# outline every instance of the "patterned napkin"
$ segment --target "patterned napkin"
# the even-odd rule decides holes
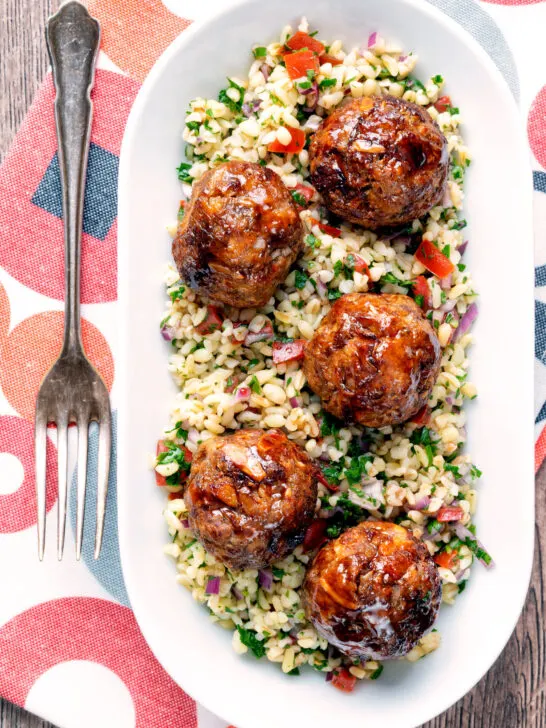
[[[33,417],[35,396],[41,379],[59,350],[62,330],[63,252],[60,184],[53,115],[51,76],[47,76],[0,170],[0,568],[3,577],[0,604],[0,695],[65,728],[224,728],[226,723],[207,713],[172,682],[155,660],[139,632],[123,585],[116,530],[115,449],[105,541],[101,559],[94,563],[90,547],[94,524],[88,518],[84,559],[87,569],[67,558],[61,565],[51,559],[39,565],[36,555],[35,512],[33,469]],[[121,141],[126,119],[141,82],[165,47],[192,22],[226,4],[216,0],[90,0],[89,9],[103,24],[103,44],[94,93],[95,111],[87,185],[82,258],[83,340],[88,354],[111,390],[115,428],[116,390],[116,288],[117,176]],[[533,157],[537,242],[536,259],[536,468],[546,455],[546,167],[546,69],[538,60],[546,21],[545,0],[500,0],[480,5],[470,0],[431,0],[470,31],[491,54],[519,101]],[[49,472],[47,508],[52,509],[56,498],[56,474]],[[96,472],[96,432],[90,448],[90,474]],[[75,529],[74,479],[70,499],[70,529]],[[49,440],[49,458],[55,457],[55,444]]]

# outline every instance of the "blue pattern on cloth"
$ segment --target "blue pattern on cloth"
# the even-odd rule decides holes
[[[117,216],[117,187],[119,159],[115,154],[91,142],[89,154],[83,221],[83,231],[97,239],[104,241]],[[32,198],[32,203],[62,220],[62,196],[58,155],[56,151],[49,165]]]
[[[94,560],[94,538],[96,522],[97,471],[98,465],[98,426],[94,422],[90,428],[88,458],[86,496],[86,505],[82,554],[83,561],[96,579],[117,601],[126,606],[130,606],[122,574],[119,546],[117,520],[117,495],[116,490],[117,468],[117,412],[112,412],[112,456],[102,550],[99,560]],[[77,478],[75,469],[71,485],[69,509],[71,526],[75,535],[76,521],[76,490]]]
[[[541,171],[537,170],[533,170],[533,182],[535,191],[546,193],[546,172]]]

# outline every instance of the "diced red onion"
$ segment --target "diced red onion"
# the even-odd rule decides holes
[[[198,136],[196,139],[196,145],[199,145],[203,143],[203,141],[204,141],[202,137]]]
[[[268,339],[273,337],[274,333],[273,326],[269,320],[262,328],[259,332],[253,332],[249,331],[245,337],[244,344],[247,346],[260,341]]]
[[[251,115],[259,110],[261,106],[261,100],[257,99],[252,100],[254,101],[249,102],[245,102],[242,107],[242,111],[245,117],[249,118]]]
[[[327,672],[325,678],[326,682],[328,682],[332,681],[333,677],[333,671],[334,670]]]
[[[316,281],[317,287],[317,291],[319,295],[323,299],[327,297],[328,290],[326,284],[319,278],[317,278]]]
[[[455,531],[458,538],[463,542],[467,539],[474,541],[478,547],[489,555],[488,551],[479,539],[467,528],[458,522],[455,526]],[[492,557],[489,564],[477,555],[476,557],[486,568],[490,569],[494,567],[494,562]]]
[[[442,311],[438,309],[439,310],[434,310],[432,314],[432,319],[433,321],[437,321],[438,323],[442,323],[444,317],[444,313]]]
[[[430,504],[431,500],[429,496],[424,496],[417,501],[411,509],[411,510],[415,510],[420,511],[425,510]]]
[[[398,244],[408,245],[411,241],[411,237],[408,235],[395,235],[395,237],[391,239],[393,244],[397,243]]]
[[[398,57],[398,61],[399,63],[403,63],[407,61],[408,60],[408,56],[406,55],[402,55]]]
[[[450,189],[448,185],[446,185],[442,201],[442,205],[445,209],[446,208],[452,207],[452,202],[450,193]]]
[[[373,47],[377,41],[377,32],[372,32],[369,37],[367,45],[368,49],[374,48]]]
[[[443,304],[441,305],[439,310],[445,313],[447,313],[451,311],[455,308],[457,303],[455,299],[450,299]]]
[[[188,432],[188,441],[192,443],[193,444],[197,444],[197,443],[199,439],[200,435],[199,431],[195,428],[191,428]]]
[[[265,63],[261,65],[260,70],[263,75],[266,83],[270,75],[271,71],[270,67]]]
[[[235,396],[235,400],[239,402],[249,401],[251,396],[251,391],[249,387],[245,386],[242,386],[237,389]]]
[[[182,526],[185,528],[189,528],[189,520],[187,519],[185,519],[181,521]]]
[[[206,588],[205,593],[211,595],[218,595],[220,587],[220,577],[216,576],[214,577],[209,577],[209,579]]]
[[[173,328],[166,325],[164,325],[161,329],[161,334],[164,340],[167,341],[172,341],[175,337],[175,332]]]
[[[289,402],[292,408],[296,408],[301,406],[301,405],[297,397],[291,397],[289,400]]]
[[[243,600],[244,596],[240,590],[234,585],[232,585],[231,590],[233,594],[234,597],[238,600]]]
[[[261,569],[258,573],[258,582],[261,587],[266,591],[270,591],[272,586],[273,580],[273,576],[270,570]]]
[[[452,285],[452,274],[450,274],[439,280],[440,281],[440,285],[442,289],[442,290],[446,291],[451,289]]]
[[[448,405],[453,405],[454,401],[454,398],[450,396],[446,397],[446,400],[445,400]]]
[[[476,319],[478,315],[478,309],[476,303],[471,303],[463,316],[460,321],[459,325],[455,331],[453,338],[453,341],[456,341],[468,331]]]
[[[463,580],[467,573],[468,569],[461,569],[455,576],[457,583],[459,583]]]
[[[461,256],[461,258],[464,254],[467,248],[469,240],[466,241],[464,241],[457,249]]]

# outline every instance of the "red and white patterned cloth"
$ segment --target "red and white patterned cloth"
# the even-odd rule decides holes
[[[0,568],[2,576],[2,596],[0,600],[0,695],[66,728],[224,728],[226,724],[196,705],[162,670],[142,638],[129,605],[122,578],[116,530],[115,487],[111,488],[103,556],[95,563],[89,550],[84,553],[85,566],[67,558],[60,564],[50,559],[40,565],[36,556],[32,423],[35,397],[42,378],[60,349],[62,325],[63,245],[60,186],[53,115],[53,86],[48,74],[0,170]],[[89,0],[89,10],[100,20],[103,31],[102,50],[94,93],[95,112],[89,163],[82,256],[83,337],[86,350],[110,389],[116,425],[116,292],[117,175],[121,140],[129,110],[142,81],[164,48],[193,21],[223,6],[229,0]],[[479,4],[469,0],[430,0],[471,31],[493,56],[520,100],[522,124],[526,122],[534,172],[536,223],[536,469],[546,455],[546,134],[546,67],[541,57],[546,27],[546,0],[497,0]],[[47,507],[49,512],[56,501],[56,474],[49,472]],[[75,530],[74,481],[70,501],[70,529]],[[96,461],[96,436],[90,447],[90,473]],[[56,450],[52,438],[48,445],[52,461]],[[112,485],[116,468],[114,451]]]

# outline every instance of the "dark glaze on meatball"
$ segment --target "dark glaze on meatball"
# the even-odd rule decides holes
[[[305,350],[303,366],[309,385],[321,398],[325,409],[341,420],[375,428],[403,423],[412,417],[425,405],[439,372],[441,355],[440,345],[433,328],[413,299],[405,295],[391,294],[352,293],[338,299],[320,325]]]
[[[279,430],[243,430],[230,435],[211,438],[201,445],[194,458],[184,497],[188,512],[189,525],[206,549],[232,569],[261,568],[285,557],[301,543],[315,512],[317,493],[316,469],[306,452]]]
[[[193,187],[192,196],[173,243],[172,253],[182,279],[213,302],[240,308],[264,306],[284,278],[303,247],[303,227],[292,196],[276,173],[257,164],[233,160],[206,172]]]
[[[356,99],[334,112],[325,120],[312,139],[309,152],[312,181],[331,211],[344,219],[371,229],[402,225],[422,216],[442,199],[449,171],[447,142],[437,125],[423,108],[399,98],[388,96],[376,96]]]
[[[355,658],[382,660],[406,655],[434,623],[441,603],[441,581],[436,567],[425,545],[402,527],[393,523],[368,521],[348,530],[320,550],[308,570],[303,586],[303,602],[307,616],[319,633],[343,653]]]

